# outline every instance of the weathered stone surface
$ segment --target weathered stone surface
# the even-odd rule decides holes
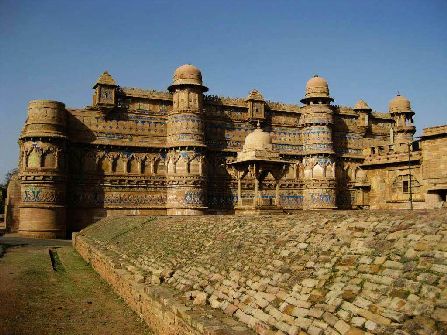
[[[353,107],[333,105],[327,80],[316,75],[308,81],[301,105],[267,101],[258,90],[252,90],[246,98],[228,98],[206,95],[201,71],[190,63],[176,68],[169,91],[159,91],[120,87],[108,72],[103,73],[95,84],[92,105],[81,108],[68,108],[61,102],[46,100],[30,100],[25,124],[19,138],[19,172],[8,192],[6,220],[7,227],[28,236],[53,238],[66,236],[67,232],[76,231],[108,215],[201,215],[209,213],[280,213],[305,209],[401,209],[410,207],[431,209],[445,207],[447,183],[447,125],[424,129],[422,137],[414,143],[415,126],[410,101],[399,94],[390,101],[388,112],[375,112],[362,100]],[[367,241],[351,240],[363,237],[369,223],[352,221],[350,231],[340,241],[354,249],[356,256],[372,256]],[[288,266],[284,259],[297,251],[311,249],[321,242],[321,235],[281,249],[277,258],[271,260],[272,271],[283,273]],[[384,251],[388,245],[405,237],[406,222],[402,221],[375,247]],[[413,250],[430,252],[432,241],[447,247],[433,232],[426,232],[427,239],[414,240]],[[300,266],[314,270],[322,261],[318,259],[309,259]],[[355,266],[357,259],[348,256],[346,262],[338,264],[340,270]],[[393,272],[394,276],[384,274],[385,281],[396,277],[399,272]],[[252,127],[256,123],[262,124],[263,129]]]
[[[256,218],[223,216],[186,218],[158,217],[149,222],[146,218],[113,218],[105,219],[79,233],[75,240],[85,247],[98,250],[106,257],[109,269],[136,287],[139,273],[156,280],[140,282],[144,292],[157,292],[157,288],[173,290],[170,296],[163,299],[163,306],[168,306],[181,300],[187,310],[178,309],[180,317],[190,319],[189,311],[202,315],[215,315],[220,320],[231,320],[260,334],[294,334],[300,331],[310,334],[392,334],[396,331],[407,332],[415,326],[419,334],[441,334],[447,321],[445,308],[447,280],[442,271],[447,264],[445,251],[440,250],[439,241],[447,240],[447,211],[426,212],[303,212],[292,215],[262,216]],[[139,288],[137,294],[119,293],[129,297],[131,304],[145,299]],[[430,251],[417,249],[414,244],[422,241],[430,245]],[[362,227],[361,234],[353,234],[353,227]],[[410,249],[415,253],[411,259],[405,256]],[[307,244],[306,248],[297,248],[300,243]],[[383,241],[388,241],[386,248],[382,248]],[[401,271],[395,278],[392,271]],[[214,241],[207,245],[201,241]],[[397,226],[401,234],[395,234]],[[386,239],[392,233],[392,239]]]

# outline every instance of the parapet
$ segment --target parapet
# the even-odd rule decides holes
[[[439,136],[446,135],[447,133],[447,125],[440,125],[442,126],[437,126],[426,128],[423,129],[422,139],[423,138],[435,136]]]
[[[57,101],[47,100],[31,100],[28,105],[28,117],[20,138],[29,137],[61,137],[65,138],[66,118],[65,104]]]
[[[408,162],[408,160],[415,161],[419,161],[421,158],[421,152],[418,145],[418,142],[411,143],[399,143],[383,145],[365,148],[363,151],[365,158],[364,165],[386,164]],[[408,151],[410,148],[410,157]]]

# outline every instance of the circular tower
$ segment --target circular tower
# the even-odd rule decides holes
[[[203,97],[203,93],[209,90],[203,85],[201,72],[198,68],[189,64],[185,64],[176,69],[173,76],[173,83],[168,89],[173,95],[173,108],[168,114],[167,125],[167,215],[196,215],[203,214],[206,210],[206,184],[207,180],[205,164],[205,152],[206,148],[204,134]]]
[[[19,233],[27,236],[43,238],[66,238],[66,219],[65,204],[66,182],[65,163],[66,139],[66,112],[64,103],[48,100],[35,100],[28,103],[28,117],[19,139],[20,151],[19,176],[21,183],[21,200],[19,220]]]
[[[394,121],[394,125],[392,127],[393,138],[393,142],[398,144],[407,143],[411,143],[413,140],[413,136],[416,130],[413,121],[413,117],[415,113],[411,109],[411,105],[409,100],[405,97],[398,94],[389,103],[389,111]]]
[[[306,105],[301,108],[302,112],[301,123],[303,127],[304,155],[303,161],[304,169],[304,209],[332,209],[336,208],[335,171],[335,155],[333,147],[332,131],[333,123],[333,110],[330,104],[333,100],[329,94],[328,82],[323,78],[316,75],[307,82],[306,86],[305,97],[300,101]]]

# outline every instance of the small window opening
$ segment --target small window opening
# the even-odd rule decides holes
[[[403,183],[403,193],[408,193],[409,191],[409,182],[408,180],[404,180]]]

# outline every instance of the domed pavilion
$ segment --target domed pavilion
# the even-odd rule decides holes
[[[246,136],[242,151],[237,153],[237,161],[230,163],[237,177],[238,185],[238,202],[235,208],[236,213],[243,214],[262,214],[261,213],[281,211],[279,189],[280,181],[286,172],[290,162],[280,159],[279,153],[273,150],[272,139],[271,134],[263,130],[258,121],[257,128]],[[252,195],[242,195],[242,183],[248,174],[254,182],[254,191]],[[274,183],[275,193],[275,197],[263,195],[261,191],[272,187]],[[271,182],[264,182],[269,178]]]

